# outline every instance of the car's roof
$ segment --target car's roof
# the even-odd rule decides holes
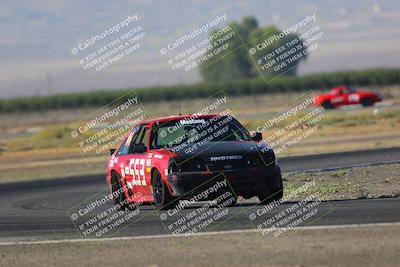
[[[150,124],[167,122],[172,121],[176,121],[181,120],[193,118],[192,119],[211,118],[217,116],[221,116],[217,114],[208,114],[206,115],[190,115],[172,116],[168,117],[158,118],[151,120],[141,122],[140,124]]]

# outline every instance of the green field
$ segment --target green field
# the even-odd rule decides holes
[[[59,95],[44,97],[32,97],[0,100],[0,113],[33,111],[90,107],[95,107],[107,105],[113,102],[114,104],[123,103],[129,97],[136,94],[143,103],[177,100],[185,100],[197,98],[204,98],[222,90],[230,97],[268,94],[275,93],[302,92],[313,90],[325,90],[337,85],[347,84],[357,86],[380,86],[398,84],[400,83],[400,69],[396,68],[393,69],[374,69],[359,71],[346,71],[340,72],[315,74],[297,77],[277,77],[269,79],[261,78],[250,80],[239,80],[221,83],[202,83],[191,85],[182,85],[166,87],[143,88],[120,90],[98,91],[86,93],[82,93]]]

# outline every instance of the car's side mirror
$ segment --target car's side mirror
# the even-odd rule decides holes
[[[144,144],[140,143],[138,144],[134,144],[133,147],[132,151],[133,153],[142,154],[146,152],[147,150],[146,146]]]
[[[116,150],[115,148],[111,148],[110,151],[110,155],[113,155]]]
[[[261,141],[262,139],[262,133],[260,132],[256,132],[251,136],[251,140],[254,141]]]

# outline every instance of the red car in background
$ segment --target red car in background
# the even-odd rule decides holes
[[[382,97],[378,94],[372,92],[364,91],[359,91],[355,90],[352,86],[342,86],[338,87],[332,88],[331,92],[327,94],[323,94],[315,96],[314,100],[315,106],[321,106],[326,109],[331,109],[345,105],[361,104],[365,107],[374,105],[377,101],[378,102],[382,101]]]

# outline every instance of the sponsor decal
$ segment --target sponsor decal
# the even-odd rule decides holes
[[[204,124],[205,122],[205,120],[203,119],[186,119],[185,120],[181,120],[178,122],[182,125],[191,124]]]
[[[124,179],[125,177],[125,167],[123,163],[122,162],[120,166],[121,171],[121,175]]]
[[[130,173],[129,171],[130,175],[132,175],[133,177],[134,173],[134,169],[132,169],[132,165],[134,164],[135,159],[133,158],[131,158],[129,163],[129,167]]]
[[[140,160],[140,165],[141,167],[139,171],[140,178],[139,179],[141,178],[142,180],[142,185],[145,186],[147,185],[145,177],[144,169],[145,167],[145,159],[143,158],[141,159]]]
[[[228,155],[224,156],[220,156],[210,157],[210,161],[215,161],[232,160],[236,160],[243,159],[243,156],[241,155]]]
[[[130,173],[129,166],[125,166],[125,174],[129,174]]]
[[[343,97],[335,97],[337,98],[334,98],[330,101],[333,103],[338,103],[343,101]]]
[[[349,102],[359,102],[360,98],[358,94],[350,94],[349,97]]]
[[[129,162],[129,165],[125,166],[121,162],[121,173],[123,173],[123,177],[125,177],[125,175],[129,175],[132,176],[132,186],[145,186],[147,185],[144,174],[145,164],[146,159],[144,158],[131,158]]]

